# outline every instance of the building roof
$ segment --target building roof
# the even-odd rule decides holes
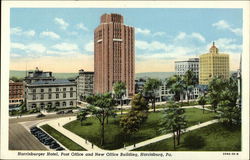
[[[64,79],[55,79],[57,80],[52,80],[46,81],[40,80],[32,83],[29,85],[74,85],[75,83],[68,81],[70,80]]]

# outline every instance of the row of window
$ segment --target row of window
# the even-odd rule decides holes
[[[35,100],[40,99],[35,96],[37,95],[35,95],[34,94],[32,100]],[[48,94],[48,99],[52,99],[52,94]],[[44,98],[44,94],[42,94],[41,93],[40,98],[41,99],[43,100]],[[63,93],[63,98],[67,98],[66,93]],[[56,95],[56,99],[59,99],[59,95],[58,92]],[[70,96],[72,99],[73,95],[73,92],[70,92]]]
[[[48,88],[48,92],[52,92],[52,88]],[[38,89],[34,89],[31,91],[35,93],[37,90]],[[40,89],[40,92],[44,92],[45,90],[44,89]],[[63,88],[63,91],[66,91],[67,89],[68,88]],[[60,89],[58,88],[56,88],[56,91],[60,91]],[[71,86],[70,91],[73,91],[73,87],[72,88]]]
[[[55,106],[58,107],[62,106],[65,107],[67,106],[67,103],[65,102],[59,103],[61,102],[55,102]],[[36,108],[37,106],[37,104],[33,103],[31,106],[31,108]],[[45,107],[45,104],[44,103],[40,103],[40,107],[43,108]],[[47,105],[48,107],[52,107],[52,103],[48,103]],[[74,102],[73,104],[73,101],[70,101],[69,105],[72,106],[73,106]]]

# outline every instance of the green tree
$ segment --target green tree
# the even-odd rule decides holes
[[[221,93],[220,94],[220,103],[219,101],[217,110],[219,115],[220,120],[224,123],[230,124],[228,125],[231,126],[234,124],[240,124],[241,120],[241,107],[237,105],[238,94],[237,85],[237,80],[231,78],[225,82],[225,87]]]
[[[180,140],[182,131],[186,128],[187,124],[186,125],[185,115],[184,117],[185,110],[182,108],[181,108],[176,104],[172,102],[170,102],[166,109],[164,111],[164,115],[161,122],[162,127],[160,130],[164,133],[172,132],[173,134],[173,141],[174,149],[176,149],[176,140],[178,146],[180,144]]]
[[[160,80],[156,79],[149,78],[146,82],[143,89],[144,91],[144,95],[150,100],[152,104],[152,107],[154,110],[155,113],[155,104],[157,91],[158,91],[161,84],[162,84]]]
[[[204,113],[204,109],[205,111],[204,106],[206,103],[206,97],[205,96],[201,96],[198,101],[199,105],[202,105],[203,109],[203,115]]]
[[[120,124],[125,135],[132,135],[132,137],[134,137],[134,134],[138,131],[139,131],[140,126],[146,121],[148,114],[148,104],[146,100],[141,94],[138,94],[133,97],[131,107],[132,105],[131,109],[128,114],[123,116],[121,119]],[[135,144],[135,140],[133,139],[134,141]]]
[[[174,97],[175,101],[179,101],[182,93],[183,95],[184,93],[184,81],[182,77],[177,75],[175,75],[167,79],[166,80],[166,84],[169,89],[170,87],[170,91],[175,93]]]
[[[81,110],[77,115],[77,121],[78,119],[81,123],[81,127],[82,126],[82,122],[87,119],[87,115],[90,113],[88,108],[85,108]]]
[[[101,125],[101,146],[103,146],[105,142],[104,139],[105,138],[104,136],[105,120],[108,116],[109,115],[108,112],[110,112],[111,108],[113,108],[114,105],[114,101],[111,94],[109,93],[106,93],[102,94],[92,95],[91,97],[87,98],[89,104],[90,102],[91,106],[89,106],[90,111],[99,121]]]
[[[220,77],[215,77],[209,82],[208,89],[208,98],[213,108],[214,112],[216,112],[216,109],[219,103],[222,99],[222,94],[221,94],[226,87],[227,83],[225,79],[223,79]]]
[[[13,76],[9,79],[15,82],[22,82],[23,80],[23,78],[20,78]]]
[[[197,84],[197,78],[195,76],[194,72],[190,70],[188,70],[185,74],[183,78],[184,83],[184,87],[187,94],[187,99],[189,104],[189,100],[190,94],[195,87],[195,84]]]
[[[123,82],[119,81],[119,82],[114,83],[113,88],[115,95],[116,100],[120,100],[121,112],[121,116],[122,114],[123,99],[124,94],[125,96],[126,88],[126,84]]]

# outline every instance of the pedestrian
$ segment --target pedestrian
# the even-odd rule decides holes
[[[94,148],[94,144],[92,142],[92,150]]]
[[[124,149],[126,149],[126,145],[124,143]]]
[[[85,140],[86,145],[87,144],[87,140]]]
[[[60,126],[60,123],[58,123],[58,126]]]
[[[134,144],[134,147],[136,147],[136,144]]]

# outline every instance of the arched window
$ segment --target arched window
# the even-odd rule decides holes
[[[63,102],[63,106],[66,106],[66,102]]]
[[[55,104],[57,108],[58,107],[60,106],[60,102],[56,102]]]
[[[70,106],[73,106],[73,101],[70,101]]]

